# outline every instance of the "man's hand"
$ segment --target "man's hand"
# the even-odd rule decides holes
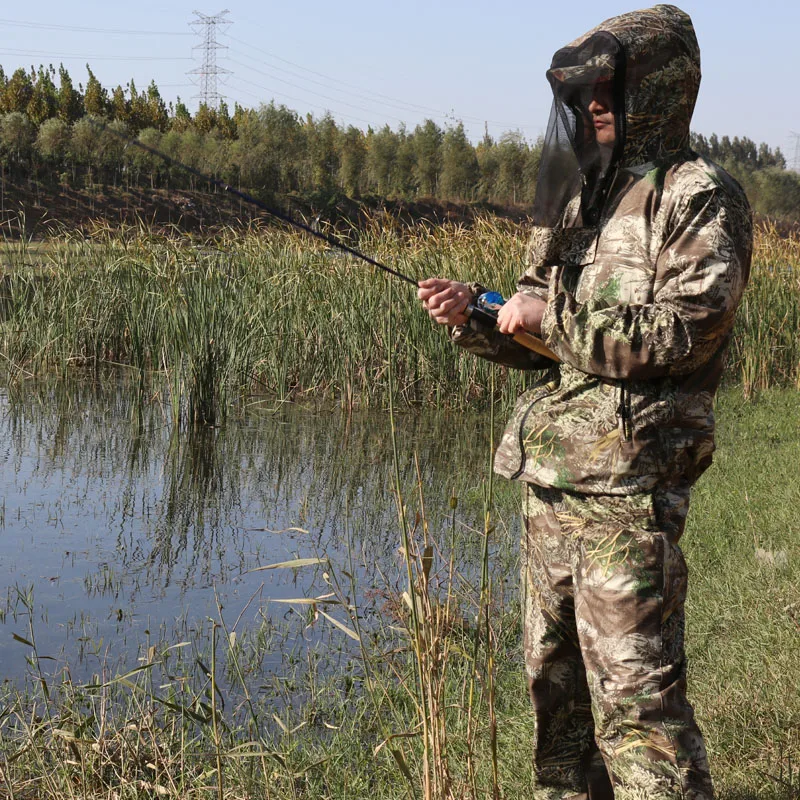
[[[521,331],[525,331],[537,334],[541,334],[541,324],[546,305],[544,301],[527,294],[517,292],[500,309],[498,313],[498,330],[502,333],[512,335]]]
[[[464,313],[473,296],[467,284],[440,278],[429,278],[419,282],[418,296],[431,318],[439,324],[451,326],[467,324],[468,318]]]

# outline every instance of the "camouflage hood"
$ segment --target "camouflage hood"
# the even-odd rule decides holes
[[[555,96],[543,150],[534,210],[534,223],[544,227],[594,227],[615,169],[668,164],[689,154],[690,123],[700,84],[700,53],[690,17],[675,6],[659,5],[654,8],[631,12],[609,19],[555,53],[547,76]],[[588,107],[599,85],[604,85],[612,102],[615,124],[615,143],[605,147],[597,142]]]
[[[690,16],[673,5],[658,5],[652,8],[630,12],[610,19],[590,31],[557,53],[547,76],[554,85],[568,80],[569,67],[559,70],[559,63],[569,59],[569,54],[582,51],[588,42],[599,35],[610,35],[618,42],[620,49],[615,62],[605,53],[603,69],[598,71],[596,65],[574,66],[572,72],[577,73],[605,72],[607,79],[613,79],[618,70],[623,106],[619,115],[622,125],[617,135],[622,139],[619,165],[625,168],[649,162],[661,162],[688,153],[690,125],[701,77],[699,48]],[[571,79],[580,79],[575,73]]]

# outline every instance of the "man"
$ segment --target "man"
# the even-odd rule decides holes
[[[686,696],[683,634],[686,567],[678,544],[688,510],[689,488],[712,461],[714,420],[712,407],[737,307],[749,274],[752,237],[750,211],[741,189],[723,170],[689,150],[689,125],[700,81],[699,51],[690,18],[674,6],[662,5],[610,19],[557,53],[547,74],[555,97],[544,145],[534,207],[534,226],[518,291],[498,312],[498,328],[489,332],[463,314],[480,287],[434,278],[420,282],[419,296],[435,321],[452,327],[452,339],[469,351],[512,367],[545,371],[535,387],[520,398],[496,455],[495,470],[524,484],[525,529],[522,540],[523,622],[526,669],[535,718],[535,798],[622,798],[642,800],[706,800],[713,797],[704,744]],[[506,335],[523,330],[539,334],[560,361],[556,364],[523,348]]]

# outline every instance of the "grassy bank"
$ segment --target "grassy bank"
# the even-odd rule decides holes
[[[236,402],[254,393],[292,399],[308,397],[348,405],[384,405],[387,400],[386,352],[393,353],[397,403],[458,407],[487,399],[488,365],[472,358],[462,358],[421,310],[409,286],[394,286],[395,331],[389,343],[382,323],[389,310],[389,280],[371,267],[292,232],[225,231],[212,242],[154,236],[140,229],[98,230],[89,239],[66,235],[49,240],[46,246],[7,242],[3,250],[4,274],[0,291],[0,351],[12,380],[84,368],[99,375],[113,365],[123,365],[140,387],[142,397],[160,396],[165,384],[175,418],[217,423]],[[800,349],[797,334],[800,318],[800,240],[781,238],[773,230],[758,231],[752,279],[738,321],[729,375],[748,392],[774,386],[797,386],[800,381]],[[522,265],[526,228],[487,218],[468,229],[394,226],[387,223],[353,234],[353,242],[366,252],[412,276],[444,275],[483,282],[509,295]],[[513,372],[499,375],[497,385],[504,398],[514,397],[523,387],[526,376]]]
[[[477,798],[530,796],[530,722],[522,677],[518,608],[496,588],[517,576],[490,563],[479,585],[463,580],[451,567],[453,532],[461,517],[457,501],[446,515],[433,519],[425,510],[435,502],[420,489],[405,491],[397,529],[389,533],[410,557],[399,560],[384,586],[371,587],[381,614],[376,618],[351,603],[360,593],[352,584],[353,564],[327,562],[314,598],[296,598],[290,618],[300,636],[307,625],[327,627],[326,647],[348,646],[357,654],[335,673],[318,668],[322,654],[310,649],[293,670],[269,679],[274,692],[250,682],[271,634],[267,629],[236,629],[237,609],[223,609],[191,640],[141,642],[139,670],[119,676],[100,667],[93,681],[77,686],[65,664],[54,678],[49,663],[36,657],[36,627],[42,622],[25,615],[31,600],[19,599],[16,646],[30,653],[28,685],[3,686],[0,716],[0,794],[10,798],[123,798],[166,797],[369,798],[430,797]],[[790,800],[800,792],[800,556],[796,510],[800,496],[796,459],[800,438],[800,401],[795,391],[766,391],[754,402],[731,390],[721,397],[719,448],[715,464],[697,487],[684,544],[691,572],[688,615],[691,695],[707,740],[721,800]],[[518,498],[515,486],[499,482],[482,538],[515,537]],[[490,494],[479,467],[473,467],[477,490]],[[280,569],[308,569],[298,563]]]

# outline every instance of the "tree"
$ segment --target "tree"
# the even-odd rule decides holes
[[[227,104],[221,100],[217,112],[217,127],[222,136],[228,139],[236,139],[236,122],[231,118]]]
[[[98,117],[103,117],[109,114],[110,108],[110,104],[108,93],[102,86],[87,63],[86,68],[89,76],[83,98],[84,110],[86,114]]]
[[[463,123],[459,122],[456,126],[448,128],[442,139],[442,167],[440,180],[441,188],[440,195],[446,199],[464,201],[474,199],[477,184],[480,175],[480,171],[474,148],[469,141],[464,130]]]
[[[326,113],[320,120],[316,121],[309,115],[306,122],[306,130],[308,145],[307,151],[311,186],[311,190],[321,190],[325,193],[332,194],[335,189],[335,183],[339,165],[338,144],[339,131],[335,121],[330,113]]]
[[[519,131],[503,133],[498,146],[498,158],[499,166],[496,189],[498,201],[515,204],[521,201],[523,196],[522,191],[524,183],[526,158],[528,148],[523,136]]]
[[[368,180],[371,189],[384,197],[388,197],[393,191],[393,179],[396,166],[399,137],[387,124],[377,132],[369,132],[366,138],[366,156],[365,160]]]
[[[146,95],[145,105],[142,111],[142,126],[145,128],[153,128],[161,131],[165,131],[168,125],[169,120],[166,106],[156,85],[155,81],[151,81],[148,87]]]
[[[192,117],[186,105],[181,100],[178,96],[174,111],[169,126],[171,130],[181,133],[188,129],[192,124]]]
[[[340,162],[339,171],[340,183],[346,194],[352,197],[360,196],[363,180],[363,176],[367,152],[363,131],[350,125],[340,138]]]
[[[69,153],[75,165],[85,169],[88,182],[92,183],[93,173],[93,168],[97,160],[97,151],[99,135],[99,129],[90,117],[84,117],[73,124],[69,146]]]
[[[102,178],[105,182],[108,178],[115,187],[118,183],[124,166],[124,155],[126,147],[125,139],[130,136],[130,130],[127,124],[119,120],[112,120],[103,126],[97,135],[96,154],[97,163],[103,170]]]
[[[480,172],[480,176],[476,195],[481,199],[487,201],[493,201],[499,172],[499,159],[495,141],[486,130],[483,138],[475,150],[477,160]]]
[[[40,65],[36,81],[33,85],[31,97],[27,107],[27,113],[32,122],[38,127],[45,121],[56,115],[58,106],[58,100],[56,88],[52,76],[56,73],[52,65],[47,71]]]
[[[127,123],[130,117],[130,104],[125,95],[125,91],[120,84],[112,91],[110,106],[111,118]]]
[[[393,194],[399,197],[408,198],[413,197],[415,190],[415,171],[417,159],[414,137],[407,133],[405,126],[401,124],[397,132],[398,139],[397,152],[393,174]]]
[[[58,117],[53,117],[44,121],[39,128],[35,143],[35,147],[41,158],[51,166],[56,169],[62,166],[68,155],[71,136],[70,126]]]
[[[540,138],[534,146],[529,146],[527,152],[523,169],[523,188],[522,201],[533,205],[541,158],[543,143],[543,138]]]
[[[215,127],[217,120],[217,114],[215,109],[204,103],[201,103],[194,117],[193,124],[196,130],[202,134],[207,134]]]
[[[83,99],[78,91],[74,89],[73,84],[68,72],[62,64],[59,68],[59,74],[60,84],[57,96],[57,103],[58,107],[57,111],[58,117],[68,124],[75,122],[83,115]]]
[[[414,176],[417,187],[419,195],[432,197],[436,196],[442,164],[442,155],[441,148],[443,136],[442,131],[434,121],[427,119],[422,125],[416,127],[413,135],[415,156]]]
[[[6,114],[0,121],[0,154],[4,163],[23,174],[28,165],[36,132],[35,127],[25,113],[16,111]]]
[[[2,101],[2,111],[6,113],[26,113],[33,93],[33,84],[31,78],[24,69],[18,68],[13,74],[6,84],[4,89]]]

